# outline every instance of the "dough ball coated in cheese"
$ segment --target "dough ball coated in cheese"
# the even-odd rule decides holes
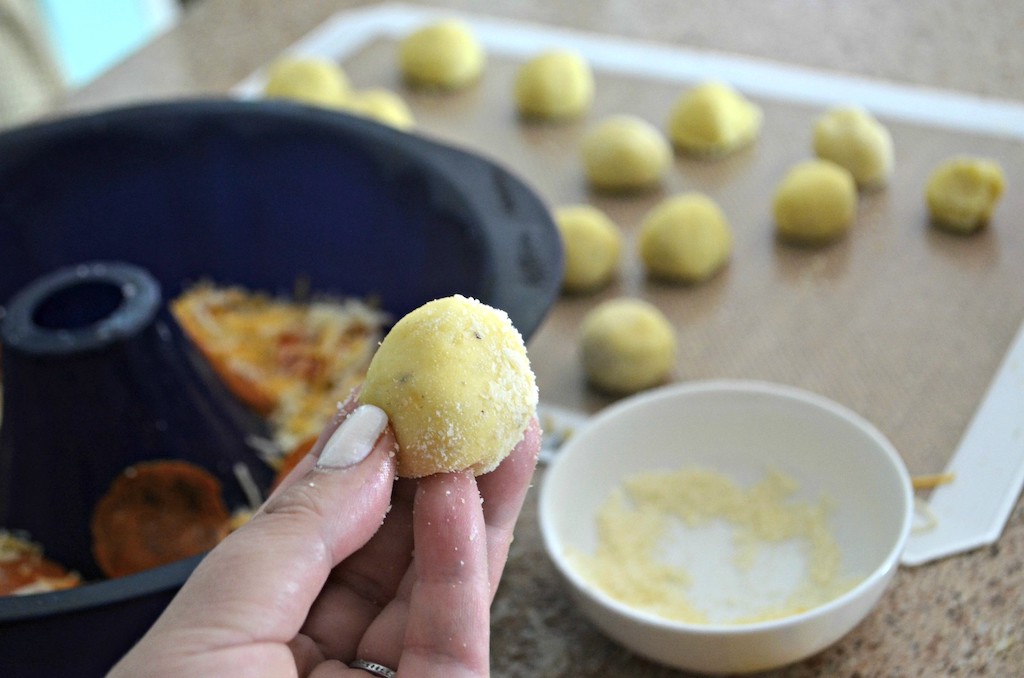
[[[369,366],[359,400],[382,408],[388,415],[399,444],[398,473],[401,477],[421,477],[437,473],[471,469],[477,475],[493,471],[521,439],[537,407],[538,391],[523,340],[506,313],[470,298],[457,295],[431,301],[406,315],[386,335]]]

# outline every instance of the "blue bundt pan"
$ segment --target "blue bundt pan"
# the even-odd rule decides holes
[[[559,237],[546,207],[526,185],[496,163],[472,154],[343,114],[288,103],[209,100],[145,105],[35,125],[0,134],[0,288],[4,399],[0,441],[0,527],[27,530],[49,555],[93,580],[98,574],[89,546],[88,523],[96,501],[123,467],[148,458],[172,456],[198,462],[220,478],[231,506],[243,501],[232,467],[244,462],[264,489],[271,476],[243,438],[263,433],[263,423],[235,402],[184,339],[167,312],[166,303],[194,281],[206,280],[288,295],[299,283],[319,293],[376,299],[395,319],[431,299],[460,292],[505,310],[527,339],[538,327],[558,294],[562,269]],[[119,579],[99,580],[69,591],[0,599],[0,664],[3,676],[99,676],[143,634],[199,560],[194,558]]]

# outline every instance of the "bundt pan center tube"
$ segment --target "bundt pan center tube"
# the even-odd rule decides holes
[[[243,464],[260,487],[267,488],[272,477],[271,470],[245,441],[252,436],[267,435],[265,423],[239,405],[192,347],[162,304],[159,283],[143,269],[122,262],[92,262],[57,270],[30,284],[11,300],[2,328],[4,389],[3,425],[0,429],[0,526],[25,532],[44,547],[47,556],[93,580],[102,576],[93,559],[89,523],[94,507],[116,477],[133,464],[155,459],[181,459],[202,466],[219,478],[229,505],[243,505],[246,497],[235,476],[236,465]]]

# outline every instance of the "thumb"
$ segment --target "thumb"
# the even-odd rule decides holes
[[[156,625],[166,630],[167,625],[195,628],[196,620],[203,620],[203,625],[218,632],[212,643],[267,641],[287,642],[299,631],[333,567],[362,547],[380,527],[388,510],[396,470],[395,441],[385,413],[377,407],[366,405],[340,411],[307,457],[248,523],[232,534],[206,556]]]

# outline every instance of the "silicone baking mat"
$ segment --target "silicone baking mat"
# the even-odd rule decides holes
[[[612,400],[587,388],[579,362],[576,332],[584,315],[603,300],[622,295],[644,297],[662,309],[677,328],[680,351],[674,380],[729,378],[764,379],[803,387],[834,399],[865,416],[893,441],[913,475],[944,470],[1024,317],[1024,106],[733,56],[463,14],[488,51],[485,76],[472,87],[457,93],[424,93],[404,86],[396,60],[396,41],[417,26],[452,14],[421,7],[385,5],[339,14],[291,48],[288,53],[333,57],[342,65],[357,88],[386,87],[400,94],[411,107],[419,133],[478,151],[517,171],[551,206],[586,201],[604,210],[623,230],[626,239],[619,281],[596,295],[560,299],[529,347],[545,404],[591,414]],[[577,149],[586,128],[614,112],[635,114],[663,128],[670,106],[686,88],[708,79],[727,80],[762,107],[765,121],[759,141],[738,153],[713,161],[677,157],[661,189],[637,196],[607,196],[587,190]],[[857,219],[846,239],[821,249],[794,248],[775,241],[770,200],[787,168],[809,156],[814,120],[832,105],[858,104],[872,111],[893,133],[896,155],[895,173],[887,188],[860,196]],[[735,251],[726,270],[698,286],[670,286],[646,280],[635,249],[635,236],[645,212],[665,197],[683,191],[703,191],[719,203],[734,229]],[[930,226],[922,196],[928,176],[938,163],[955,154],[975,154],[998,160],[1008,177],[1005,194],[989,227],[970,237],[951,236]],[[584,54],[595,70],[596,99],[586,118],[563,124],[527,123],[516,117],[512,96],[516,69],[530,56],[546,48],[573,48]],[[262,69],[238,85],[238,96],[259,97]]]

